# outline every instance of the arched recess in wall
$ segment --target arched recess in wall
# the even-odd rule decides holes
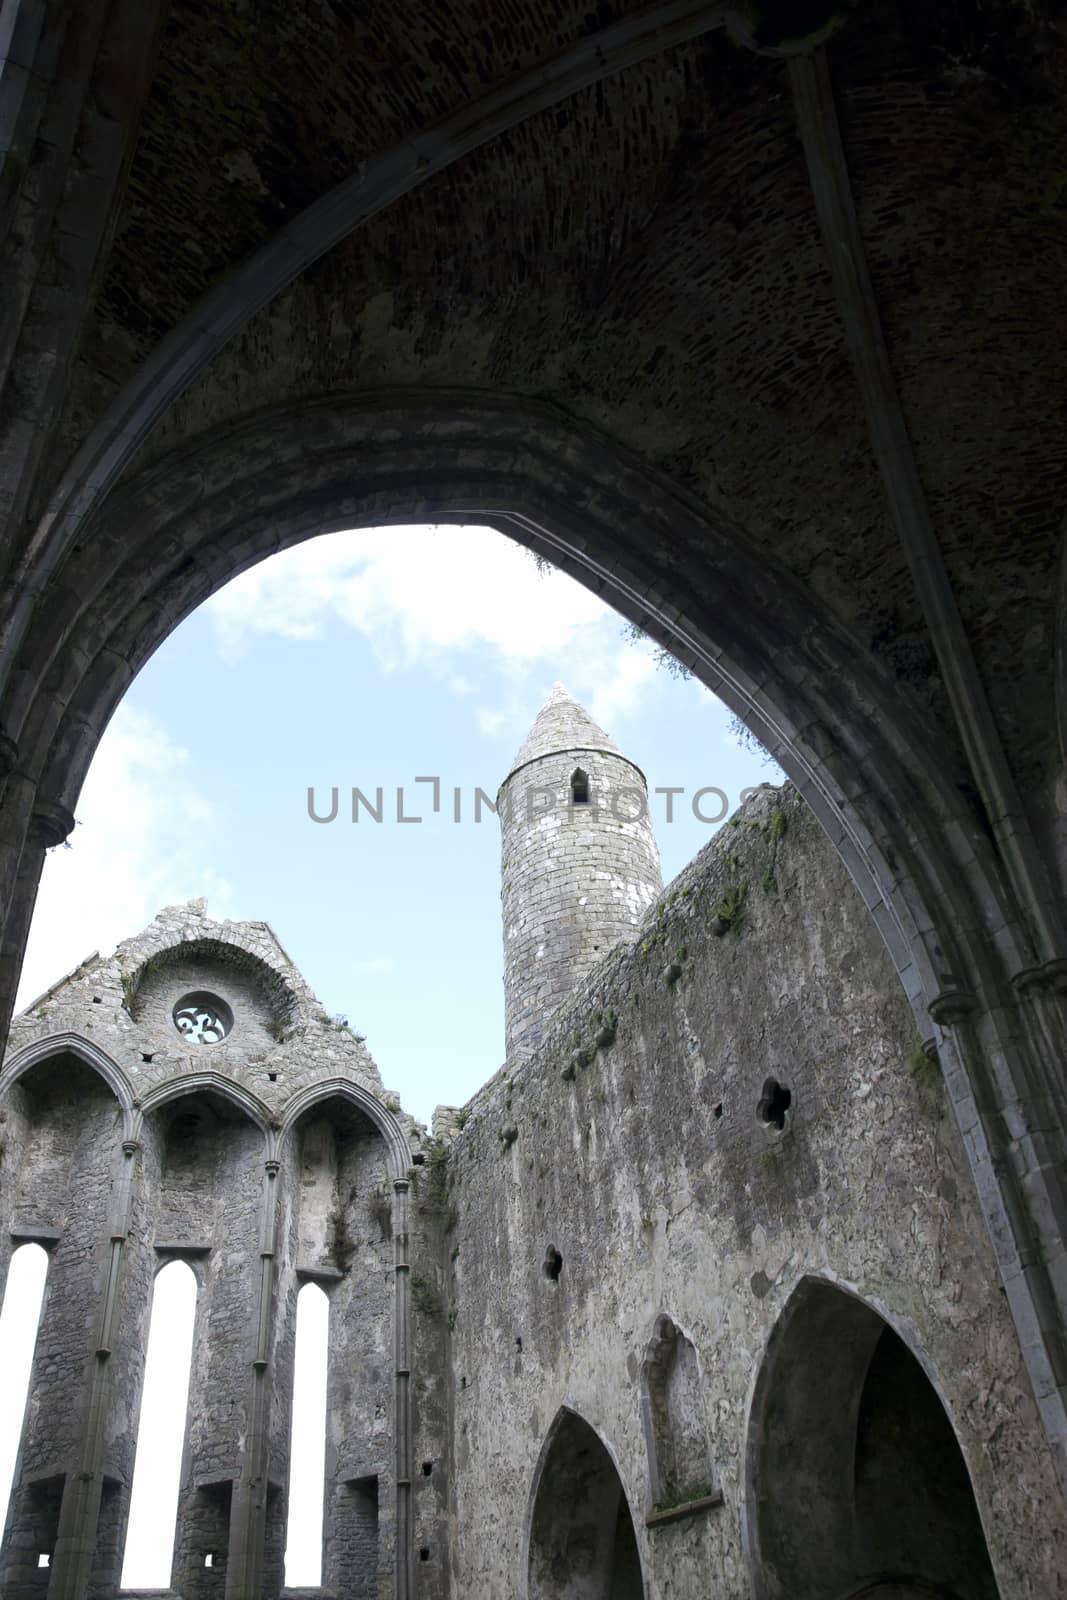
[[[127,1076],[108,1053],[80,1034],[65,1032],[36,1040],[6,1058],[0,1071],[0,1102],[8,1089],[37,1064],[63,1055],[76,1059],[94,1071],[111,1091],[123,1112],[124,1127],[128,1133],[134,1098]]]
[[[862,1600],[917,1600],[935,1594],[942,1600],[997,1600],[998,1592],[966,1464],[945,1409],[923,1367],[892,1328],[862,1300],[820,1279],[808,1278],[797,1287],[771,1335],[754,1394],[748,1433],[748,1532],[757,1600]]]
[[[667,1314],[659,1315],[644,1355],[641,1373],[641,1408],[649,1465],[650,1502],[653,1510],[709,1499],[717,1495],[709,1446],[703,1396],[695,1346]]]
[[[187,1600],[211,1600],[223,1584],[236,1490],[243,1477],[257,1469],[249,1460],[264,1273],[262,1265],[264,1172],[269,1140],[254,1095],[209,1070],[158,1085],[144,1100],[142,1138],[145,1187],[153,1196],[145,1252],[152,1260],[131,1259],[130,1278],[153,1272],[159,1260],[193,1263],[199,1290],[193,1333],[192,1381],[196,1401],[187,1410],[172,1565],[165,1581]],[[269,1505],[281,1498],[268,1490]]]
[[[557,1416],[542,1451],[535,1475],[530,1516],[527,1567],[529,1600],[644,1600],[645,1588],[632,1515],[617,1468],[607,1448],[589,1424],[575,1412],[564,1407]]]
[[[170,1588],[182,1465],[185,1439],[198,1287],[193,1269],[183,1260],[170,1260],[156,1274],[153,1290],[129,1512],[121,1577],[122,1589]]]
[[[320,1582],[327,1590],[368,1600],[379,1591],[383,1553],[379,1543],[379,1500],[410,1492],[410,1441],[398,1419],[408,1414],[396,1401],[408,1379],[402,1291],[406,1291],[406,1274],[394,1272],[394,1175],[403,1139],[395,1120],[363,1086],[339,1079],[316,1084],[287,1107],[282,1145],[287,1229],[279,1278],[286,1310],[285,1349],[295,1352],[291,1431],[274,1442],[279,1462],[303,1445],[322,1450],[313,1469],[295,1457],[289,1460],[290,1501],[286,1561],[286,1584]],[[329,1297],[329,1315],[322,1324],[324,1375],[322,1430],[314,1440],[301,1440],[298,1413],[304,1313],[319,1304],[323,1290]],[[312,1495],[321,1527],[310,1534],[319,1547],[294,1549],[293,1495]],[[398,1515],[397,1563],[405,1559]],[[311,1471],[317,1479],[311,1488],[297,1479]],[[321,1577],[312,1577],[316,1555],[321,1557]]]
[[[17,1239],[38,1240],[49,1249],[48,1292],[33,1351],[30,1405],[26,1408],[17,1470],[11,1492],[6,1533],[0,1549],[0,1593],[18,1593],[21,1583],[37,1583],[38,1563],[54,1551],[70,1461],[76,1460],[83,1441],[85,1375],[94,1347],[94,1335],[104,1316],[101,1256],[106,1256],[114,1222],[113,1206],[125,1159],[121,1148],[128,1118],[114,1091],[122,1088],[101,1053],[57,1039],[42,1041],[14,1058],[5,1069],[2,1102],[5,1117],[0,1164],[0,1251]],[[101,1543],[106,1545],[118,1511],[114,1458],[105,1454],[98,1526]]]

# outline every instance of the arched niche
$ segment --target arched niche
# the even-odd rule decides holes
[[[242,1051],[271,1045],[290,1022],[298,999],[282,974],[240,943],[214,937],[187,940],[155,950],[124,981],[128,1010],[141,1029],[146,1030],[175,1049],[204,1044],[208,1053],[214,1044],[227,1042]],[[224,1025],[217,1031],[190,1028],[186,1002],[204,1001],[218,1013]]]
[[[347,1095],[333,1094],[313,1100],[286,1131],[286,1165],[290,1172],[289,1198],[294,1265],[304,1278],[323,1273],[344,1275],[359,1257],[368,1268],[377,1257],[380,1246],[391,1237],[391,1180],[388,1149],[381,1130],[366,1109]]]
[[[539,1462],[533,1493],[528,1552],[528,1600],[643,1600],[645,1590],[633,1521],[623,1486],[611,1454],[591,1426],[574,1411],[563,1409],[555,1421]]]
[[[91,1356],[100,1289],[100,1262],[110,1245],[113,1200],[123,1163],[124,1112],[113,1085],[96,1060],[55,1040],[9,1062],[2,1098],[4,1158],[0,1184],[0,1258],[21,1241],[37,1241],[49,1250],[48,1284],[35,1345],[17,1469],[11,1493],[6,1534],[0,1553],[0,1594],[18,1594],[20,1584],[47,1570],[37,1562],[53,1553],[66,1474],[77,1456],[84,1406],[86,1364]]]
[[[247,1224],[258,1226],[258,1192],[265,1151],[263,1128],[239,1096],[210,1082],[197,1082],[169,1093],[166,1087],[145,1102],[145,1144],[153,1147],[158,1168],[158,1189],[153,1221],[156,1248],[209,1249],[229,1230],[240,1231],[242,1216]]]
[[[649,1461],[650,1500],[653,1509],[672,1507],[711,1497],[715,1492],[701,1382],[695,1347],[669,1315],[661,1314],[656,1320],[643,1360],[641,1375],[642,1419]]]
[[[754,1395],[748,1441],[748,1532],[757,1600],[895,1600],[997,1600],[998,1592],[966,1464],[945,1409],[922,1365],[883,1318],[860,1299],[820,1279],[805,1279],[797,1288],[771,1336]]]
[[[199,1291],[193,1338],[192,1375],[193,1402],[189,1408],[173,1550],[173,1587],[186,1600],[208,1600],[218,1593],[228,1542],[233,1490],[240,1474],[252,1422],[249,1372],[255,1357],[262,1281],[261,1250],[266,1133],[251,1096],[237,1086],[209,1074],[196,1074],[158,1086],[143,1102],[143,1141],[148,1195],[145,1248],[130,1260],[130,1283],[138,1283],[142,1346],[151,1293],[144,1277],[161,1263],[180,1259],[193,1267]]]
[[[317,1086],[290,1108],[283,1137],[280,1293],[282,1346],[277,1367],[277,1403],[272,1432],[272,1460],[288,1462],[291,1496],[293,1464],[290,1460],[297,1396],[298,1305],[317,1299],[308,1290],[321,1288],[329,1297],[326,1385],[324,1473],[319,1469],[322,1492],[321,1583],[330,1592],[370,1600],[384,1580],[378,1536],[378,1500],[391,1498],[396,1445],[394,1431],[396,1279],[393,1273],[393,1155],[388,1136],[395,1123],[367,1092],[335,1081]],[[283,1504],[279,1506],[268,1535],[269,1560],[286,1548]]]

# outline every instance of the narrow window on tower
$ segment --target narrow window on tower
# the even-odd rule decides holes
[[[290,1588],[320,1587],[322,1583],[323,1507],[324,1500],[329,1316],[329,1300],[319,1285],[307,1284],[299,1291],[297,1307],[291,1437],[288,1516],[285,1558],[285,1587]]]
[[[5,1376],[0,1391],[0,1531],[4,1527],[22,1432],[48,1264],[47,1252],[39,1245],[27,1244],[17,1247],[11,1259],[0,1317],[0,1371]]]
[[[572,805],[589,805],[590,797],[589,775],[580,767],[575,769],[570,779]]]
[[[131,1503],[120,1585],[121,1589],[166,1589],[170,1586],[186,1421],[197,1295],[196,1276],[186,1262],[171,1261],[158,1272],[154,1284],[131,1495]]]

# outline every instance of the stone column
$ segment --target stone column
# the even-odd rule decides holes
[[[269,1430],[270,1394],[270,1357],[277,1222],[277,1180],[281,1163],[273,1156],[266,1161],[263,1181],[260,1238],[260,1276],[256,1341],[254,1357],[248,1431],[238,1479],[234,1484],[231,1509],[225,1592],[226,1600],[248,1600],[261,1594],[264,1571],[270,1452]]]

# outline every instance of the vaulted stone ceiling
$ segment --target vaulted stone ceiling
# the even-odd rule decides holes
[[[391,385],[463,385],[546,398],[631,447],[773,550],[843,616],[914,692],[937,698],[932,656],[885,508],[830,283],[783,62],[741,49],[721,29],[653,56],[495,138],[387,209],[324,258],[251,322],[164,423],[148,450],[248,409],[300,394]],[[1062,376],[1063,179],[1054,157],[1067,143],[1064,36],[1022,6],[890,4],[864,4],[829,45],[849,167],[880,312],[930,507],[991,690],[1010,672],[1016,702],[1021,632],[1051,632],[1057,521],[1063,500],[1064,436],[1049,395]],[[277,5],[177,1],[170,9],[120,212],[82,349],[64,437],[75,438],[161,337],[232,267],[365,160],[619,16],[626,7],[557,4]],[[1002,530],[996,603],[975,552],[993,522]],[[1040,763],[1048,721],[1027,731],[1026,760]]]

